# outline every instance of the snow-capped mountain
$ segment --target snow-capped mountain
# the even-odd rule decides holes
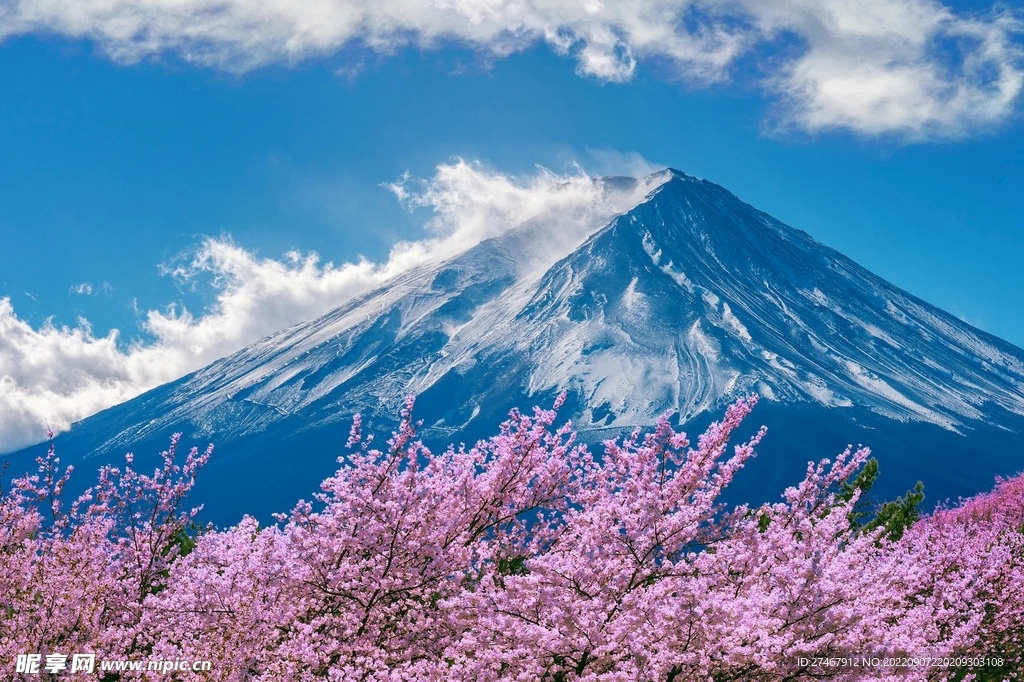
[[[937,465],[930,448],[960,448],[972,461],[942,453],[939,493],[973,492],[965,480],[1024,469],[1024,455],[1017,439],[1024,422],[1024,351],[976,329],[888,283],[833,250],[745,204],[717,185],[670,169],[643,180],[608,179],[608,190],[642,194],[638,204],[593,231],[564,232],[538,219],[452,258],[416,268],[316,319],[276,333],[187,377],[79,423],[66,438],[65,450],[76,446],[103,458],[145,445],[155,451],[172,431],[184,430],[187,441],[215,441],[223,459],[207,473],[205,492],[234,485],[239,489],[222,493],[249,502],[255,493],[281,508],[329,473],[355,411],[388,425],[407,395],[415,393],[428,438],[444,442],[485,435],[511,407],[547,403],[562,389],[571,393],[566,416],[587,433],[611,435],[621,427],[651,423],[666,410],[677,410],[682,423],[711,419],[732,398],[756,391],[770,406],[763,413],[795,430],[783,441],[791,452],[760,467],[775,471],[835,452],[804,452],[800,444],[817,443],[814,433],[847,433],[844,441],[884,442],[895,470],[920,479]],[[294,492],[285,479],[311,484]],[[286,499],[271,499],[284,488]],[[260,501],[250,510],[265,513]]]

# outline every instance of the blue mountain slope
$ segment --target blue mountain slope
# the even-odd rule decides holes
[[[190,375],[84,421],[58,440],[65,462],[82,452],[87,463],[113,459],[128,450],[156,452],[173,430],[184,430],[186,441],[216,442],[218,452],[196,491],[215,520],[231,523],[244,510],[262,516],[287,507],[333,470],[353,413],[362,412],[382,429],[389,429],[406,394],[416,394],[427,440],[439,444],[487,435],[513,406],[549,403],[563,388],[571,393],[564,413],[594,441],[630,425],[651,423],[667,409],[696,429],[738,395],[757,392],[765,399],[751,419],[773,429],[737,495],[770,499],[800,476],[807,460],[832,455],[850,441],[874,445],[892,493],[923,478],[932,496],[968,494],[989,487],[992,476],[1024,469],[1024,351],[970,326],[878,278],[840,254],[743,203],[721,187],[671,170],[643,180],[652,189],[638,204],[589,235],[557,234],[549,224],[530,223],[445,261],[413,269],[318,319],[286,329]],[[633,189],[637,181],[616,180]]]

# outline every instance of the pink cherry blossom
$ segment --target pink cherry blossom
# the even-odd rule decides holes
[[[397,430],[383,449],[373,449],[356,416],[341,466],[309,501],[302,501],[267,528],[248,516],[224,531],[194,526],[195,509],[183,508],[195,476],[212,453],[193,450],[178,464],[176,435],[160,468],[148,476],[135,471],[129,454],[124,467],[103,467],[96,487],[67,505],[62,495],[71,467],[62,471],[52,445],[35,474],[22,476],[0,498],[0,655],[7,679],[19,653],[92,652],[103,658],[211,660],[211,673],[174,672],[174,679],[253,680],[472,680],[570,681],[1021,679],[1024,634],[1024,476],[998,481],[992,491],[922,517],[898,537],[852,522],[859,495],[842,492],[870,456],[865,448],[807,465],[806,475],[772,505],[727,507],[721,495],[766,435],[763,428],[749,441],[729,448],[729,440],[757,402],[751,397],[738,400],[693,445],[663,417],[651,431],[607,442],[599,456],[580,443],[570,423],[556,427],[556,409],[513,414],[489,440],[434,453],[419,440],[409,399]],[[988,667],[964,665],[964,657],[988,657]],[[149,679],[146,672],[121,672],[119,679]]]

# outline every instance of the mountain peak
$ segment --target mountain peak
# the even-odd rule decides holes
[[[685,420],[752,390],[771,400],[813,402],[827,407],[862,406],[892,419],[929,422],[951,430],[986,417],[979,405],[987,400],[1012,413],[1024,416],[1024,359],[1019,349],[977,330],[889,284],[833,250],[744,203],[719,186],[672,168],[642,179],[606,178],[626,191],[653,186],[645,199],[584,239],[574,236],[555,250],[549,229],[515,231],[489,240],[441,264],[411,271],[317,320],[284,331],[195,373],[177,393],[182,396],[202,396],[204,432],[251,427],[230,424],[225,406],[239,401],[329,421],[338,413],[397,409],[407,394],[428,392],[453,383],[466,386],[465,405],[433,424],[456,432],[474,407],[502,395],[530,396],[571,388],[588,407],[575,419],[581,427],[649,423],[665,409],[677,409]],[[196,401],[191,399],[154,424],[195,416]],[[490,375],[494,367],[516,367],[500,377]]]
[[[683,423],[712,413],[737,396],[753,392],[792,411],[816,410],[832,419],[931,425],[952,434],[1024,423],[1024,351],[973,328],[888,283],[808,236],[749,206],[719,186],[672,168],[641,179],[604,178],[630,205],[599,227],[582,223],[565,229],[541,219],[482,243],[442,263],[418,267],[312,321],[282,331],[178,381],[101,414],[76,427],[78,434],[94,431],[92,452],[110,454],[185,428],[187,437],[258,450],[270,434],[296,451],[297,443],[322,443],[326,433],[341,440],[353,412],[372,418],[396,414],[408,394],[420,395],[417,411],[429,435],[445,441],[492,427],[512,407],[546,402],[561,390],[570,390],[573,423],[585,432],[651,424],[667,410],[677,411]]]

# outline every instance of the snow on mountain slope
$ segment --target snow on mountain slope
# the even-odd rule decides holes
[[[673,171],[670,180],[559,260],[562,250],[548,248],[545,229],[534,225],[486,242],[444,263],[420,267],[314,321],[285,330],[200,371],[164,398],[166,408],[148,429],[185,421],[197,426],[197,437],[258,431],[283,415],[305,415],[310,427],[361,411],[393,411],[409,393],[421,394],[453,373],[474,387],[453,412],[464,415],[514,384],[527,395],[567,389],[578,391],[587,407],[575,420],[582,427],[649,423],[666,409],[679,409],[684,421],[717,406],[731,396],[754,391],[776,401],[813,401],[829,407],[860,405],[893,419],[927,421],[955,431],[966,421],[986,421],[986,403],[1024,416],[1024,353],[896,289],[834,251],[742,203],[719,186]],[[515,367],[491,378],[488,367]]]
[[[967,325],[883,281],[836,252],[744,204],[721,188],[680,174],[652,198],[612,224],[547,273],[532,303],[518,316],[531,331],[518,333],[551,357],[530,376],[532,387],[577,384],[594,412],[607,405],[618,423],[644,422],[656,407],[668,405],[681,411],[684,420],[720,403],[724,396],[754,391],[776,401],[815,401],[830,407],[861,405],[895,420],[920,420],[956,430],[964,421],[987,421],[986,405],[992,403],[1010,412],[1024,415],[1024,352]],[[550,338],[550,350],[536,341]]]
[[[565,230],[539,218],[441,263],[421,265],[321,317],[274,334],[183,379],[80,423],[70,436],[92,433],[93,454],[120,452],[184,428],[187,438],[227,445],[266,434],[286,440],[300,434],[331,445],[337,455],[352,413],[394,416],[407,394],[419,394],[418,410],[430,432],[443,438],[494,425],[509,408],[543,402],[564,388],[571,392],[576,427],[593,430],[653,422],[664,410],[677,409],[683,422],[711,413],[733,397],[755,391],[778,405],[808,405],[833,414],[870,412],[884,422],[933,424],[955,434],[982,427],[1006,430],[1006,418],[1024,417],[1024,351],[966,324],[882,280],[840,254],[742,202],[720,186],[671,170],[641,180],[608,180],[633,206],[604,223]]]
[[[600,204],[567,221],[564,216],[539,216],[510,233],[487,241],[448,261],[417,266],[379,288],[345,303],[321,318],[283,330],[168,386],[159,388],[136,400],[154,417],[132,425],[108,440],[102,449],[123,447],[176,424],[190,424],[197,438],[210,436],[229,437],[259,432],[287,415],[325,412],[301,427],[313,427],[321,420],[350,419],[352,410],[336,414],[342,389],[358,384],[363,389],[346,396],[362,411],[379,405],[397,408],[408,394],[421,392],[455,364],[464,361],[463,352],[451,354],[438,346],[450,338],[454,347],[479,330],[486,331],[528,299],[532,285],[559,259],[571,252],[613,216],[632,207],[673,176],[667,171],[639,180],[631,178],[605,178],[601,182],[605,189]]]

